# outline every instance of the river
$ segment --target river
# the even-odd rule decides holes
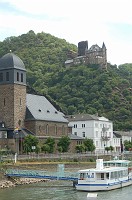
[[[1,189],[0,192],[0,200],[87,200],[87,193],[89,192],[84,192],[76,191],[75,188],[72,187],[72,182],[70,181],[49,181],[47,182],[41,182],[36,184],[24,185],[6,189]],[[132,186],[129,186],[124,188],[111,191],[103,192],[97,192],[98,194],[97,200],[114,200],[112,199],[121,200],[132,200]]]

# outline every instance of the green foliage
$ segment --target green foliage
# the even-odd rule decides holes
[[[107,152],[107,154],[109,150],[110,152],[110,147],[105,147],[105,149]]]
[[[28,153],[29,152],[34,152],[34,150],[37,154],[39,150],[38,144],[39,142],[38,138],[34,137],[36,136],[31,135],[27,135],[24,140],[23,144],[24,148],[24,152]],[[32,147],[35,147],[35,149],[32,149]]]
[[[41,146],[41,151],[46,153],[50,151],[50,146],[47,144],[43,144],[42,148]]]
[[[77,153],[82,153],[85,149],[84,145],[76,145],[75,149]]]
[[[66,68],[64,64],[68,57],[68,53],[70,49],[77,52],[77,48],[75,45],[67,43],[64,39],[60,39],[44,32],[35,34],[32,30],[27,33],[17,37],[11,37],[6,39],[2,42],[0,42],[0,57],[9,52],[10,49],[23,60],[24,63],[27,70],[27,84],[36,91],[36,92],[49,97],[52,102],[57,103],[62,110],[65,114],[69,114],[86,113],[93,114],[97,113],[108,118],[114,122],[114,129],[117,130],[126,130],[124,131],[132,130],[131,115],[132,117],[132,64],[126,64],[118,66],[108,64],[108,70],[106,71],[100,70],[99,65],[89,65],[85,66],[81,64],[80,66],[71,66],[70,68]]]
[[[68,136],[64,136],[60,138],[57,144],[58,148],[59,153],[60,152],[64,152],[63,153],[68,151],[70,143],[70,138]]]
[[[45,152],[46,154],[46,152],[51,153],[55,152],[54,151],[55,143],[55,139],[50,137],[48,138],[47,138],[45,142],[41,148],[41,150]]]
[[[110,150],[111,152],[115,149],[114,148],[113,146],[110,146]]]
[[[125,150],[127,151],[132,150],[132,142],[130,141],[125,140],[124,142]]]
[[[92,139],[90,139],[86,138],[83,143],[84,143],[84,145],[85,151],[89,151],[93,152],[95,150],[95,146]]]

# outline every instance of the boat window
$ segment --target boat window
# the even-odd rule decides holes
[[[111,172],[111,179],[115,178],[114,177],[114,172]]]
[[[109,179],[109,173],[106,173],[106,178]]]
[[[128,174],[128,170],[123,170],[123,176],[127,176]]]
[[[121,171],[119,171],[118,174],[118,178],[122,177],[121,176]]]
[[[118,177],[118,172],[116,171],[115,170],[114,175],[115,179],[119,178]]]
[[[80,173],[80,180],[83,180],[85,178],[86,174],[84,173]]]
[[[101,173],[101,180],[104,180],[104,173]]]
[[[123,177],[123,171],[120,172],[120,177]]]

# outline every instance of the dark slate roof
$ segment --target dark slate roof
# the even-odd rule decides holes
[[[89,49],[88,51],[100,51],[102,49],[96,44],[94,45],[92,45]]]
[[[115,132],[113,132],[113,137],[116,138],[121,138],[121,135]]]
[[[73,134],[70,134],[68,135],[71,140],[84,140],[85,138],[80,137]]]
[[[110,121],[109,122],[111,121],[106,118],[102,116],[103,117],[95,116],[97,115],[83,114],[77,114],[75,115],[67,115],[66,118],[69,122],[76,121],[87,121],[91,120],[102,121],[108,121],[106,122]]]
[[[10,69],[14,68],[19,69],[26,71],[25,66],[23,62],[19,57],[12,53],[8,53],[1,58],[0,59],[0,70],[6,69]]]
[[[129,132],[123,131],[115,131],[113,132],[117,137],[126,136],[132,137],[132,131],[127,131]]]
[[[81,121],[94,120],[98,120],[99,117],[93,115],[85,114],[79,114],[75,115],[70,115],[66,116],[66,117],[69,122],[72,121]]]
[[[57,109],[43,96],[28,94],[27,93],[26,99],[27,103],[26,101],[27,110],[26,115],[26,120],[42,120],[46,121],[63,122],[68,123],[68,122],[67,118],[66,120],[63,113],[59,111],[57,111]]]

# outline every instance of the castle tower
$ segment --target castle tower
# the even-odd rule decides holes
[[[6,128],[14,130],[17,126],[19,128],[24,126],[24,122],[26,109],[26,70],[24,64],[21,59],[14,54],[13,53],[9,53],[5,55],[0,59],[0,121],[4,122]]]
[[[82,41],[78,43],[78,56],[84,56],[85,55],[85,51],[88,50],[88,41]]]

